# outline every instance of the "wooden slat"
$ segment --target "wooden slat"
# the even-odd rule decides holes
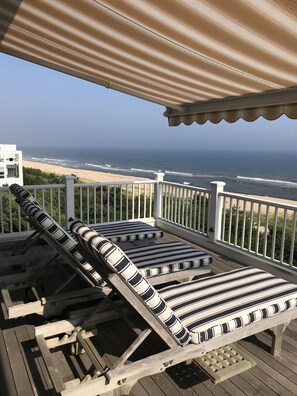
[[[14,328],[10,329],[6,329],[3,331],[3,335],[5,342],[6,348],[9,358],[11,369],[13,373],[13,377],[18,396],[19,395],[22,396],[22,395],[27,396],[35,396],[31,386],[27,373],[26,368],[20,348],[15,332]]]
[[[2,330],[0,328],[0,362],[1,368],[0,372],[1,394],[2,395],[12,396],[17,394],[17,392],[15,384],[13,378],[13,374],[12,369],[9,363],[9,357],[7,349],[6,351],[5,341],[4,339]]]

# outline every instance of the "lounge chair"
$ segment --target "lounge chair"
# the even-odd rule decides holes
[[[281,350],[282,333],[289,322],[297,316],[297,286],[256,268],[246,267],[217,275],[163,288],[157,291],[118,247],[82,223],[77,222],[72,225],[71,229],[79,242],[80,251],[103,277],[110,287],[128,303],[134,314],[138,313],[145,321],[147,325],[143,331],[137,333],[137,338],[112,367],[108,366],[94,346],[90,339],[96,333],[94,329],[96,324],[115,317],[124,317],[122,312],[115,308],[113,315],[100,310],[99,305],[96,312],[84,318],[75,318],[71,321],[64,321],[35,328],[36,339],[49,371],[56,390],[63,395],[116,395],[127,394],[138,379],[157,373],[179,363],[193,360],[197,362],[207,356],[209,352],[264,330],[271,329],[273,333],[272,353],[277,356]],[[88,355],[95,369],[93,373],[81,381],[77,379],[65,383],[59,375],[59,370],[53,363],[50,349],[67,344],[78,343]],[[153,329],[167,346],[166,350],[145,358],[125,364],[131,355],[142,343]],[[58,338],[64,332],[68,334]]]
[[[162,237],[163,235],[163,231],[148,224],[144,223],[140,221],[125,221],[121,222],[118,222],[106,224],[96,224],[92,225],[92,228],[99,232],[115,243],[131,241],[143,240]],[[36,204],[40,207],[42,207],[36,200],[27,190],[15,183],[10,186],[10,190],[16,198],[17,202],[21,205],[25,201],[29,201]]]
[[[36,205],[34,201],[22,201],[22,205],[32,225],[52,248],[57,253],[73,268],[75,274],[69,274],[61,285],[52,294],[45,297],[39,293],[35,286],[56,271],[52,266],[52,259],[48,261],[48,266],[41,268],[30,267],[29,271],[14,275],[0,278],[2,285],[2,291],[8,318],[23,316],[33,312],[46,316],[50,316],[58,314],[69,305],[98,298],[101,289],[105,284],[102,278],[80,254],[76,248],[77,242],[58,224],[48,215],[40,205]],[[152,279],[152,283],[159,284],[177,280],[182,281],[210,272],[211,256],[179,242],[174,242],[130,249],[126,251],[128,255],[135,259],[142,274]],[[8,291],[31,286],[37,301],[25,304],[25,303],[14,304]],[[74,277],[76,273],[85,279],[92,288],[77,290],[61,294],[62,291]]]

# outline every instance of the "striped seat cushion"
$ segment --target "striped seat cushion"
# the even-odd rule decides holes
[[[212,258],[211,256],[192,247],[179,242],[170,242],[166,243],[159,243],[131,249],[123,249],[125,253],[129,258],[137,267],[144,276],[149,277],[196,268],[205,267],[212,263]]]
[[[121,242],[141,240],[162,237],[164,232],[148,224],[138,221],[128,222],[124,222],[109,224],[100,224],[92,225],[92,228],[113,242]]]
[[[156,290],[142,275],[134,264],[129,259],[120,248],[104,237],[80,222],[74,222],[71,226],[71,230],[78,240],[94,257],[98,259],[98,266],[103,262],[108,267],[109,271],[116,272],[127,285],[131,289],[138,294],[148,308],[155,313],[161,322],[171,333],[179,344],[186,345],[190,340],[190,334],[168,305],[164,301]],[[129,302],[133,305],[133,301]]]
[[[293,308],[297,306],[297,286],[259,269],[251,267],[246,267],[240,269],[166,288],[159,290],[160,294],[191,333],[193,343],[200,343],[263,319]]]
[[[74,259],[78,266],[81,271],[93,282],[95,286],[103,286],[106,284],[102,278],[86,260],[80,254],[77,249],[77,242],[57,223],[41,208],[37,205],[29,201],[24,201],[22,205],[30,219],[37,224],[37,226],[43,230],[49,235],[62,247],[66,254],[68,254]]]

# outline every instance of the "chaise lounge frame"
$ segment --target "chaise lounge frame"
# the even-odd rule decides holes
[[[100,273],[113,290],[117,291],[130,306],[134,313],[138,313],[143,318],[147,325],[145,329],[137,335],[135,340],[126,351],[111,368],[107,369],[102,357],[98,353],[90,339],[96,332],[96,325],[119,317],[124,318],[129,311],[121,311],[122,308],[111,306],[111,311],[99,311],[85,317],[75,317],[68,321],[63,321],[35,328],[36,340],[47,366],[56,390],[62,395],[81,396],[85,394],[92,395],[118,396],[128,394],[135,383],[141,378],[161,372],[174,365],[184,362],[192,361],[210,351],[269,329],[273,332],[271,353],[275,356],[279,355],[281,351],[282,337],[284,330],[291,320],[297,318],[297,308],[282,312],[274,316],[266,318],[199,344],[189,344],[185,346],[179,345],[173,336],[160,322],[157,316],[147,307],[143,301],[123,280],[118,273],[108,271],[105,265],[99,262],[97,257],[90,253],[84,246],[80,245],[80,251],[89,262],[97,269],[101,269]],[[85,350],[96,369],[93,375],[88,375],[82,382],[78,379],[67,382],[62,381],[58,374],[50,350],[69,343],[76,345],[75,351]],[[168,349],[149,357],[124,365],[133,352],[141,345],[151,331],[156,332],[165,343]],[[63,337],[59,338],[60,333],[66,333]]]
[[[40,225],[26,208],[31,206],[45,213],[59,228],[65,234],[67,234],[44,210],[35,200],[21,200],[18,196],[17,201],[26,212],[30,223],[36,229],[36,233],[42,237],[53,250],[54,256],[50,256],[47,264],[40,269],[38,265],[29,267],[26,272],[14,275],[5,276],[0,278],[1,286],[1,291],[5,306],[7,318],[14,318],[30,314],[35,313],[48,317],[60,314],[68,306],[78,303],[82,303],[102,297],[108,292],[106,288],[103,290],[89,277],[87,272],[82,270],[68,252],[55,240],[51,234]],[[55,293],[46,297],[40,297],[35,287],[38,283],[41,277],[49,275],[56,269],[49,267],[53,260],[58,260],[58,255],[62,257],[70,266],[74,271],[74,275],[69,275],[69,279],[57,289]],[[160,284],[172,281],[184,281],[189,280],[196,276],[206,274],[210,272],[210,266],[208,266],[172,272],[173,273],[162,274],[150,278],[153,284]],[[37,300],[33,302],[13,304],[9,291],[14,289],[27,287],[33,285],[33,291]],[[77,273],[89,283],[90,287],[74,291],[61,293],[61,291],[75,277]],[[22,192],[27,192],[23,188]]]

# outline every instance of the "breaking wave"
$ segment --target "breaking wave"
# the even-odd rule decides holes
[[[286,186],[290,186],[294,188],[297,188],[297,183],[283,180],[278,180],[270,179],[258,178],[239,176],[237,176],[237,179],[240,181],[254,182],[257,183],[274,184]]]

